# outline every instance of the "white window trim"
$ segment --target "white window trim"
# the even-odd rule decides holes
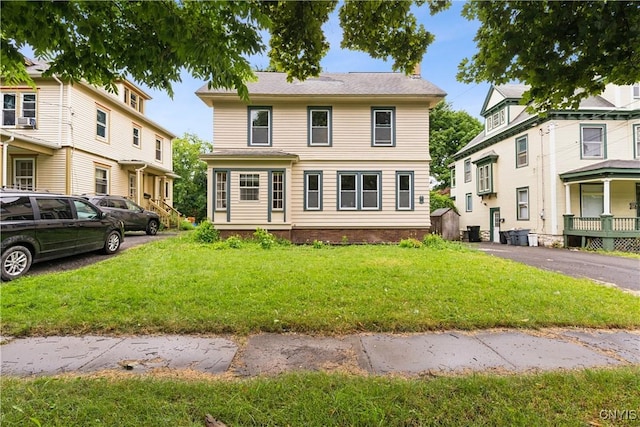
[[[323,175],[321,171],[305,171],[304,176],[305,181],[304,184],[304,189],[305,193],[304,198],[304,204],[305,202],[304,210],[313,211],[322,211],[322,185]],[[309,181],[311,176],[317,177],[318,183],[318,190],[310,190]],[[317,206],[309,206],[309,194],[316,192],[318,196],[317,201]]]
[[[142,132],[142,128],[139,126],[134,124],[132,127],[132,146],[140,149],[141,147]],[[138,131],[137,134],[137,145],[136,142],[136,130]]]
[[[525,167],[529,165],[529,151],[528,138],[527,135],[516,138],[516,168],[520,168]],[[524,140],[525,148],[523,151],[520,151],[520,142]],[[524,162],[520,163],[520,157],[522,154],[524,158]]]
[[[155,152],[154,156],[156,162],[161,162],[163,161],[164,153],[164,142],[162,137],[156,136],[155,139]],[[158,150],[158,142],[160,147]],[[158,152],[160,156],[158,157]]]
[[[272,211],[284,211],[284,171],[271,171],[271,207]],[[275,206],[277,201],[281,202],[279,207]],[[280,179],[276,179],[277,176]]]
[[[253,106],[249,107],[248,114],[248,145],[253,146],[264,147],[272,145],[272,125],[273,127],[272,108],[270,107],[263,107]],[[254,137],[253,112],[266,111],[267,113],[268,123],[266,127],[267,133],[267,142],[254,142]],[[259,126],[260,129],[265,128],[265,126]]]
[[[106,167],[95,166],[94,170],[95,180],[94,184],[95,194],[109,194],[110,178],[110,169]],[[99,179],[104,179],[98,177],[98,171],[103,171],[105,176],[104,180],[105,192],[98,191]]]
[[[16,188],[20,189],[31,190],[35,189],[36,176],[35,178],[36,171],[35,158],[21,158],[13,158],[13,182]],[[17,174],[18,170],[17,163],[21,161],[31,162],[31,170],[32,172],[30,176],[22,176]],[[25,180],[23,179],[30,180],[31,184],[24,186],[19,181]]]
[[[19,109],[18,102],[18,98],[17,93],[13,92],[3,92],[2,95],[2,119],[1,117],[3,127],[15,127],[17,124],[17,117]],[[4,96],[14,96],[14,109],[4,109]],[[8,111],[13,111],[13,118],[14,124],[4,124],[5,111],[10,112]]]
[[[228,180],[229,176],[229,171],[222,171],[218,170],[214,171],[215,175],[215,210],[220,211],[227,211]]]
[[[372,146],[377,147],[392,147],[396,145],[395,136],[395,119],[396,112],[395,107],[372,107],[371,125],[372,137]],[[387,126],[378,126],[376,119],[376,112],[388,112],[390,115],[390,124]],[[376,137],[376,131],[378,128],[383,129],[389,129],[389,136],[390,140],[388,141],[379,142]]]
[[[530,200],[529,187],[516,188],[517,208],[517,220],[522,221],[526,221],[530,220]],[[526,194],[526,201],[521,200],[520,194]],[[521,215],[521,208],[526,208],[526,215]]]
[[[332,107],[308,107],[308,146],[332,146]],[[313,117],[314,113],[326,113],[327,119],[327,126],[325,127],[316,126],[315,128],[313,125]],[[313,136],[314,134],[314,129],[326,129],[327,134],[327,138],[326,142],[314,142]]]
[[[245,202],[258,202],[260,199],[260,173],[240,173],[239,176],[238,186],[239,190],[239,195],[240,201]],[[252,190],[251,193],[252,195],[255,191],[256,198],[245,198],[249,193],[245,191],[243,195],[243,190]],[[244,180],[244,185],[242,185]]]
[[[580,153],[581,159],[606,159],[606,125],[602,124],[591,124],[580,126]],[[590,141],[585,143],[593,145],[599,144],[600,148],[600,154],[596,156],[588,155],[585,154],[585,150],[584,129],[593,129],[595,128],[600,129],[602,138],[601,141],[594,142]]]
[[[109,131],[110,112],[106,109],[96,105],[96,139],[103,141],[108,141],[110,132]],[[105,117],[105,121],[106,122],[102,123],[98,121],[98,112],[104,113]],[[103,126],[105,135],[103,136],[98,133],[98,126]]]

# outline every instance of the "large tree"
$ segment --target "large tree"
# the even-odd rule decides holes
[[[206,163],[199,159],[200,154],[212,151],[212,144],[200,139],[195,135],[186,133],[182,138],[175,139],[173,142],[173,169],[181,178],[174,180],[173,204],[175,208],[183,214],[190,217],[195,217],[198,222],[202,221],[206,216],[207,198],[206,200],[207,188],[207,167]]]
[[[481,21],[475,40],[479,49],[475,55],[461,64],[458,78],[465,82],[477,82],[488,81],[495,84],[517,81],[530,85],[531,89],[525,96],[537,110],[544,112],[552,108],[577,107],[580,100],[588,96],[601,93],[607,83],[630,84],[640,81],[640,2],[636,0],[622,1],[473,1],[464,5],[463,16]]]
[[[51,66],[45,73],[73,81],[83,79],[91,84],[112,88],[114,81],[124,76],[172,94],[172,83],[180,81],[180,72],[183,67],[196,78],[208,81],[211,87],[237,89],[240,96],[247,97],[246,82],[253,77],[248,57],[268,50],[262,41],[265,31],[271,34],[268,54],[275,69],[288,72],[290,78],[304,79],[320,73],[320,61],[330,47],[321,28],[337,5],[338,1],[178,1],[174,0],[140,1],[116,0],[112,1],[11,1],[2,3],[0,53],[0,72],[8,83],[30,82],[19,50],[27,44],[33,48],[36,56],[48,60]],[[411,11],[412,0],[375,0],[364,3],[346,0],[341,8],[340,19],[345,35],[342,46],[371,53],[375,57],[393,59],[393,70],[410,73],[420,61],[433,37],[416,20]],[[426,0],[433,12],[447,6],[450,0]],[[360,22],[367,17],[366,29]]]
[[[483,126],[481,122],[464,111],[456,111],[452,110],[450,104],[442,101],[430,112],[429,127],[429,149],[431,158],[430,173],[438,182],[435,188],[446,188],[451,186],[449,164],[453,162],[452,156],[465,145],[481,132]]]

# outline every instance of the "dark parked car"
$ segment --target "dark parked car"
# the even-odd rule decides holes
[[[124,223],[125,231],[144,231],[149,235],[154,235],[158,232],[160,224],[160,218],[158,214],[152,211],[146,210],[130,200],[120,196],[102,195],[96,195],[94,196],[87,196],[88,200],[95,204],[102,210],[109,213],[120,220]]]
[[[121,221],[101,211],[93,204],[82,198],[57,194],[10,190],[1,190],[0,196],[1,268],[1,280],[11,280],[21,276],[28,271],[32,263],[101,249],[105,254],[113,254],[119,249],[123,239],[124,229]]]

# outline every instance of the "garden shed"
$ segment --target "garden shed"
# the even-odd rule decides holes
[[[441,235],[444,240],[460,240],[459,219],[460,215],[452,208],[441,208],[435,210],[430,214],[431,224],[431,231],[432,233]]]

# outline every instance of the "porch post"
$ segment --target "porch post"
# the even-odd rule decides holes
[[[565,215],[572,215],[571,210],[571,197],[570,184],[568,183],[564,183],[565,191]]]
[[[603,179],[604,187],[604,192],[603,196],[604,200],[604,211],[602,215],[611,215],[610,206],[611,208],[610,193],[610,185],[611,179]]]

